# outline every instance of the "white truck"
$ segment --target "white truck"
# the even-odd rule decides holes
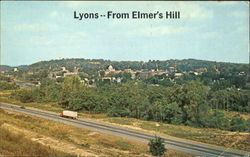
[[[60,116],[63,117],[75,119],[77,118],[77,112],[65,110],[61,113],[60,112]]]

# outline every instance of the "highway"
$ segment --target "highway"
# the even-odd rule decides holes
[[[109,134],[141,142],[148,143],[149,140],[155,137],[154,134],[142,132],[140,131],[127,128],[119,127],[98,122],[90,120],[81,119],[79,118],[75,120],[60,117],[57,113],[55,113],[25,108],[26,109],[13,105],[0,103],[1,108],[23,113],[60,122],[65,124],[88,129]],[[165,147],[168,149],[173,149],[178,151],[187,152],[199,156],[210,157],[221,156],[230,157],[250,157],[250,152],[246,152],[233,150],[215,146],[193,142],[186,140],[176,138],[157,135],[165,140]]]

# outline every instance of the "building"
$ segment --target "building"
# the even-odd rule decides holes
[[[60,57],[55,60],[64,60],[64,58],[62,57]]]
[[[78,73],[72,72],[66,72],[68,73],[64,73],[63,76],[66,77],[73,76],[77,76]]]
[[[78,73],[79,72],[79,68],[75,67],[74,66],[73,72]]]
[[[109,65],[105,72],[105,76],[109,74],[110,73],[112,73],[117,74],[123,72],[120,70],[115,70],[112,65]]]
[[[181,73],[175,73],[175,77],[180,77],[184,74]]]
[[[201,73],[204,72],[207,72],[207,68],[199,68],[194,71]]]
[[[66,67],[61,67],[62,69],[62,71],[68,72],[67,71]]]
[[[175,67],[169,67],[169,70],[172,74],[172,72],[176,72],[177,71]]]
[[[131,79],[135,79],[136,77],[136,72],[131,69],[124,69],[123,73],[124,72],[132,74],[131,75]]]
[[[109,68],[108,66],[107,71],[112,72],[116,70],[111,66],[113,65],[109,65]]]

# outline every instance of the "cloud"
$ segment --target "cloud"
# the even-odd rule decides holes
[[[166,26],[157,26],[155,27],[146,27],[137,31],[138,33],[148,36],[156,36],[169,35],[180,34],[185,32],[189,29],[186,27],[182,27]]]
[[[216,32],[204,32],[206,33],[202,33],[200,37],[203,39],[209,39],[218,37],[220,35]]]
[[[78,8],[83,7],[83,5],[84,3],[80,1],[68,1],[70,2],[66,2],[66,6],[70,8]]]
[[[216,7],[217,6],[222,7],[227,6],[231,6],[241,3],[240,1],[236,2],[238,1],[211,1],[213,2],[209,1],[211,2],[206,2],[210,5],[212,5]]]
[[[70,41],[74,41],[85,38],[87,37],[87,33],[85,32],[74,32],[76,33],[72,33],[68,35],[69,42]]]
[[[59,15],[60,14],[56,11],[52,11],[49,15],[51,17],[58,17]]]
[[[103,4],[100,2],[88,2],[84,1],[86,2],[78,1],[67,1],[69,2],[65,2],[65,6],[69,8],[76,8],[74,9],[78,8],[83,9],[87,9],[89,7],[99,7],[97,8],[102,7],[102,8],[104,7],[106,8],[108,6],[107,3]]]
[[[32,43],[32,45],[41,46],[49,46],[54,44],[55,43],[54,39],[46,37],[39,36],[35,36],[31,38],[29,42],[30,43]]]
[[[23,47],[24,45],[35,46],[37,49],[40,46],[50,46],[56,43],[56,42],[55,38],[50,36],[51,37],[49,37],[45,35],[44,36],[38,35],[32,35],[32,36],[20,38],[16,38],[15,42],[9,43],[13,46],[19,46]]]
[[[59,28],[55,25],[49,24],[17,24],[19,25],[14,26],[14,30],[19,32],[23,31],[34,32],[49,31],[53,31]]]
[[[212,10],[202,6],[200,4],[196,3],[182,3],[180,1],[178,5],[176,5],[176,9],[181,11],[181,16],[182,18],[195,19],[203,19],[212,18],[213,16],[213,12]]]

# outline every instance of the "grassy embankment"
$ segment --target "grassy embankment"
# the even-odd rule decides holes
[[[32,156],[36,155],[43,156],[67,156],[71,155],[78,156],[76,155],[85,156],[132,156],[150,156],[148,149],[147,144],[137,142],[105,134],[66,125],[49,120],[44,119],[30,116],[25,114],[15,112],[7,110],[0,109],[0,154],[5,155]],[[166,156],[181,156],[186,157],[191,155],[174,151],[169,149],[165,155]]]
[[[22,156],[37,156],[35,155],[42,156],[68,156],[71,154],[64,153],[60,151],[58,151],[54,149],[43,145],[26,138],[25,138],[24,134],[20,133],[15,133],[13,132],[9,129],[5,127],[3,127],[3,124],[0,124],[0,154],[10,156],[17,156],[15,155]]]
[[[180,126],[155,122],[139,120],[132,118],[108,117],[103,114],[96,114],[80,113],[80,118],[92,119],[103,122],[112,123],[115,125],[120,125],[131,128],[154,133],[159,133],[163,135],[172,136],[180,138],[184,138],[190,140],[221,146],[228,148],[236,149],[241,150],[250,151],[250,138],[249,133],[244,133],[225,131],[217,129],[197,128],[190,127],[186,126]],[[51,104],[46,104],[34,103],[24,104],[17,101],[11,100],[7,98],[8,94],[4,95],[0,93],[0,101],[19,105],[20,106],[31,107],[45,110],[49,111],[58,112],[62,111],[63,109],[55,105]],[[237,114],[237,112],[226,112],[226,116],[231,117]],[[250,115],[241,115],[247,119]]]

